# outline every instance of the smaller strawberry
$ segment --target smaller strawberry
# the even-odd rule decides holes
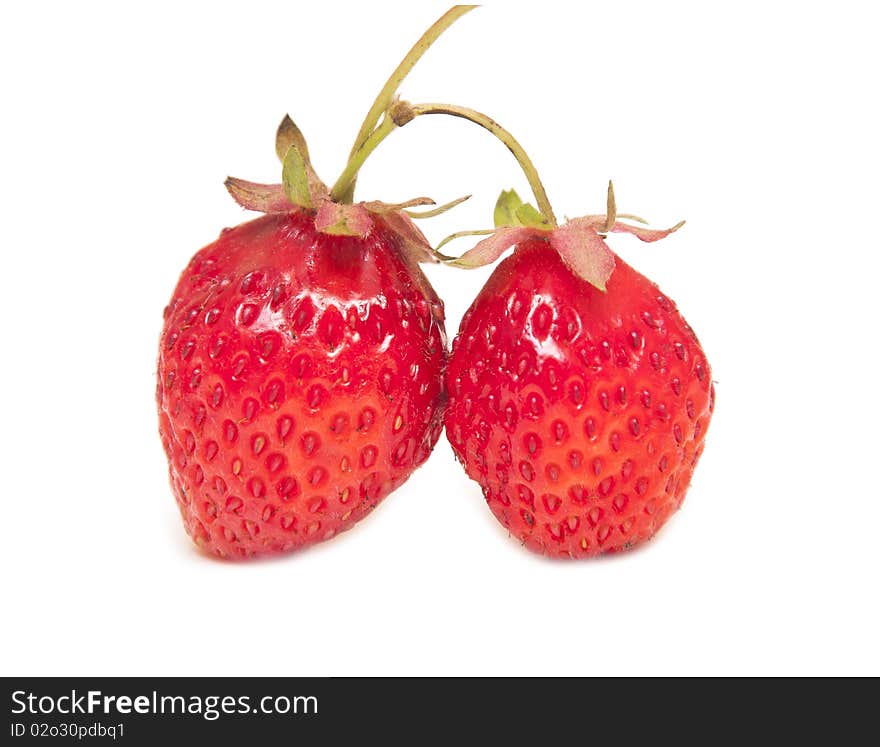
[[[616,256],[604,242],[607,232],[628,232],[647,242],[663,238],[680,226],[660,232],[620,222],[617,213],[610,183],[607,214],[578,217],[558,227],[530,161],[523,163],[543,210],[522,202],[513,191],[502,193],[495,210],[496,231],[450,264],[470,268],[493,262],[513,245],[516,251],[497,267],[464,317],[454,343],[446,374],[449,401],[445,416],[446,435],[469,476],[480,484],[490,509],[518,540],[538,553],[574,558],[627,549],[653,536],[682,503],[703,446],[715,399],[710,368],[697,338],[672,301],[651,282]]]

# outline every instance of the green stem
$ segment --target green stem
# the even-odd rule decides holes
[[[456,5],[449,10],[430,27],[415,44],[393,72],[376,98],[366,116],[355,140],[350,153],[350,160],[356,158],[359,152],[374,132],[379,120],[389,107],[401,83],[423,55],[438,38],[447,29],[458,19],[478,6],[474,5]],[[338,195],[340,201],[351,202],[355,188],[356,172],[347,188]],[[337,192],[334,186],[333,192],[335,196]],[[337,185],[343,180],[337,180]]]
[[[346,202],[345,196],[351,194],[360,168],[375,149],[396,127],[403,126],[419,115],[444,114],[465,119],[482,127],[491,133],[507,147],[516,159],[525,175],[535,197],[538,209],[552,229],[557,227],[558,223],[542,182],[533,163],[524,149],[511,133],[487,115],[472,109],[455,105],[434,103],[412,105],[407,102],[399,101],[390,108],[380,124],[368,137],[361,147],[353,156],[331,190],[331,198],[338,202]]]
[[[551,227],[555,228],[558,224],[544,187],[534,165],[524,149],[510,132],[488,116],[469,108],[446,104],[419,104],[408,107],[408,112],[415,116],[434,114],[444,114],[463,118],[484,128],[501,141],[510,151],[516,159],[525,175],[535,197],[539,210]]]
[[[397,126],[390,116],[386,116],[378,127],[373,130],[361,146],[353,155],[340,175],[330,192],[331,199],[337,202],[347,203],[351,201],[358,172],[369,156],[375,149]]]

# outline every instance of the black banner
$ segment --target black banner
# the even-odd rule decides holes
[[[229,678],[4,678],[7,702],[8,725],[4,734],[13,740],[7,744],[47,738],[76,742],[84,739],[131,744],[152,743],[164,738],[197,738],[203,740],[241,741],[244,746],[259,738],[280,735],[303,737],[329,734],[332,724],[344,721],[356,710],[361,717],[369,716],[370,709],[356,691],[355,682],[314,678],[279,679]],[[370,697],[370,706],[381,708],[377,698]]]
[[[712,745],[722,736],[729,740],[780,737],[789,743],[793,735],[808,727],[811,738],[834,737],[837,744],[847,732],[857,734],[862,716],[873,711],[873,685],[843,699],[833,696],[835,686],[827,681],[805,687],[805,681],[745,680],[678,681],[597,679],[164,678],[3,678],[8,719],[0,740],[3,744],[50,743],[156,744],[159,739],[198,739],[200,744],[256,744],[263,739],[324,744],[356,735],[360,740],[404,735],[407,744],[468,739],[475,724],[498,740],[509,736],[545,744],[568,743],[571,736],[627,743],[639,733],[649,738],[699,736]]]

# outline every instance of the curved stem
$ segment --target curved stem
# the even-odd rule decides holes
[[[397,126],[390,116],[386,116],[377,128],[373,130],[367,138],[349,160],[345,168],[333,186],[330,193],[331,199],[337,202],[347,203],[351,201],[358,172],[369,156],[375,149]]]
[[[558,224],[544,187],[533,163],[523,148],[512,134],[488,116],[469,108],[446,104],[419,104],[408,107],[408,112],[415,116],[434,114],[444,114],[463,118],[476,124],[489,131],[507,147],[516,159],[523,171],[535,197],[538,209],[551,226],[555,228]]]
[[[389,107],[401,83],[423,55],[438,38],[458,19],[478,6],[474,5],[456,5],[439,18],[418,40],[390,76],[374,101],[361,126],[350,153],[349,160],[354,159],[373,133],[381,117]],[[355,184],[354,179],[341,197],[346,203],[352,200]]]
[[[436,114],[442,114],[459,117],[479,125],[499,139],[510,151],[516,159],[524,173],[535,197],[538,209],[553,229],[558,223],[542,182],[533,163],[524,149],[510,132],[488,116],[472,109],[455,105],[434,103],[412,105],[407,102],[399,101],[387,111],[381,123],[367,138],[359,150],[355,152],[331,190],[331,198],[338,202],[349,202],[353,191],[358,172],[374,149],[398,126],[402,127],[417,116]]]

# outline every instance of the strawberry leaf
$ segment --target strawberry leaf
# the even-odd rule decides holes
[[[515,189],[502,191],[496,203],[494,211],[494,221],[496,228],[509,227],[529,227],[550,230],[549,222],[539,210],[529,203],[524,203],[515,191]]]
[[[577,275],[601,291],[605,291],[607,282],[615,266],[614,255],[597,231],[594,220],[590,218],[572,220],[556,229],[551,236],[550,243],[568,267]]]
[[[606,233],[612,229],[616,221],[617,215],[616,201],[612,181],[609,180],[607,191],[606,208],[606,217],[604,231]]]
[[[497,228],[517,225],[517,221],[516,214],[518,209],[523,206],[523,202],[514,189],[502,191],[497,200],[494,210],[494,223]]]
[[[326,186],[317,175],[311,163],[307,143],[301,131],[288,115],[285,115],[277,130],[275,148],[278,156],[284,164],[291,149],[295,149],[296,153],[291,156],[292,161],[282,168],[289,169],[288,176],[290,180],[290,187],[296,197],[290,196],[291,201],[304,207],[311,207],[318,204],[329,195]],[[306,176],[308,199],[308,204],[304,204],[305,192],[301,192],[303,179],[302,175],[303,169]],[[285,178],[285,186],[289,182]],[[302,165],[298,163],[301,159]]]
[[[448,211],[469,199],[472,195],[465,195],[449,202],[426,211],[418,211],[406,210],[404,211],[410,218],[423,219],[434,217],[442,214]]]
[[[543,232],[531,227],[521,226],[506,226],[496,230],[487,238],[480,241],[472,248],[457,258],[447,263],[454,266],[466,268],[474,268],[490,264],[495,261],[509,248],[530,238],[541,236]]]
[[[288,149],[283,159],[282,178],[284,191],[290,201],[294,204],[310,210],[313,206],[308,170],[306,160],[296,145],[292,144]]]
[[[260,184],[230,177],[225,180],[225,185],[230,194],[237,203],[245,209],[266,213],[291,212],[294,208],[288,199],[281,184],[273,185]]]
[[[292,120],[289,115],[285,115],[277,130],[275,147],[277,156],[283,162],[289,148],[295,145],[298,149],[306,164],[310,166],[310,158],[308,148],[303,134],[296,124]]]
[[[411,199],[401,203],[388,203],[380,201],[371,201],[363,203],[364,207],[369,211],[373,213],[382,214],[390,212],[396,212],[406,208],[436,204],[431,198],[425,197],[421,197]]]
[[[475,230],[465,230],[452,233],[439,242],[435,249],[435,253],[439,259],[448,263],[457,259],[443,254],[439,252],[445,245],[460,238],[476,236],[487,236],[495,233],[498,229],[479,229]]]
[[[517,225],[539,228],[544,228],[549,230],[549,225],[546,219],[534,206],[529,203],[524,203],[517,208],[515,213]]]
[[[664,238],[676,231],[684,225],[685,221],[681,221],[677,224],[669,229],[650,229],[639,226],[633,226],[618,222],[610,229],[615,232],[624,232],[634,235],[644,242],[653,242]]]
[[[404,254],[417,262],[438,262],[430,243],[408,214],[402,211],[383,212],[382,217],[386,224],[400,239],[404,247]]]
[[[315,226],[318,231],[327,234],[366,237],[372,228],[373,223],[369,213],[363,204],[348,205],[336,203],[326,199],[320,206],[315,217]]]

